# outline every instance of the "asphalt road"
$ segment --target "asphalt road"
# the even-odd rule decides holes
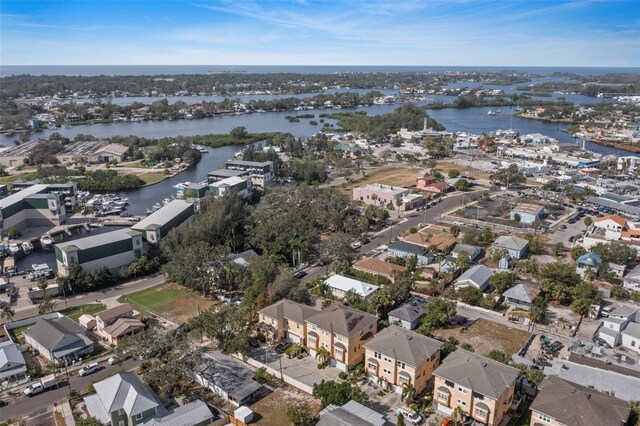
[[[164,275],[161,274],[151,277],[115,286],[99,291],[79,295],[67,298],[66,303],[61,299],[56,300],[58,309],[63,309],[67,307],[72,307],[95,302],[98,300],[114,297],[144,289],[164,283],[165,279]],[[27,318],[38,315],[38,309],[36,305],[23,309],[15,309],[16,312],[13,321]]]
[[[448,212],[463,203],[469,201],[469,194],[456,194],[443,198],[440,203],[423,211],[409,213],[404,217],[402,222],[384,230],[375,235],[370,237],[370,242],[363,245],[357,251],[359,255],[367,256],[377,248],[402,235],[409,229],[413,227],[419,227],[419,224],[433,224],[438,223],[439,219],[444,213]],[[305,270],[308,274],[301,280],[305,283],[319,276],[326,274],[328,266],[313,266]]]
[[[69,393],[69,387],[65,378],[61,378],[57,390],[55,387],[38,395],[31,397],[27,397],[22,394],[17,398],[3,394],[2,399],[9,403],[4,407],[0,408],[0,421],[2,421],[20,416],[31,418],[29,424],[37,425],[41,424],[46,425],[50,424],[48,418],[51,414],[53,404],[65,398]],[[136,369],[140,364],[140,360],[129,359],[118,365],[110,365],[106,362],[101,363],[102,368],[96,372],[90,375],[82,377],[78,376],[76,372],[70,378],[70,385],[72,389],[82,392],[86,391],[90,384],[104,379],[124,370],[129,371]]]

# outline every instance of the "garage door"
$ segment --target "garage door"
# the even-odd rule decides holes
[[[294,335],[296,334],[289,333],[288,338],[294,343],[300,343],[301,341],[301,340],[300,336]]]
[[[437,410],[447,415],[451,415],[453,411],[453,408],[450,408],[445,406],[440,403],[438,403]]]

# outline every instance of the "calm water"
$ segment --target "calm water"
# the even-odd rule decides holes
[[[566,72],[581,75],[599,75],[609,73],[640,72],[640,68],[570,67],[534,67],[500,66],[493,67],[471,66],[283,66],[204,65],[185,65],[181,66],[167,65],[132,66],[124,65],[61,65],[57,66],[43,65],[39,66],[15,65],[2,65],[0,69],[0,77],[23,74],[40,75],[67,75],[82,76],[105,75],[147,75],[198,74],[232,72],[263,73],[290,73],[331,74],[347,72],[363,73],[372,72],[384,72],[395,73],[406,72],[417,73],[453,71],[466,71],[497,72],[507,70],[530,73],[543,74],[550,74],[556,72]]]

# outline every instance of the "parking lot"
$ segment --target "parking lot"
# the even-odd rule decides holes
[[[569,218],[550,231],[547,236],[550,243],[555,244],[559,242],[563,243],[566,246],[571,247],[575,242],[570,239],[584,232],[587,228],[584,222],[585,217],[590,217],[593,221],[596,217],[590,214],[585,214],[581,217],[576,213]],[[570,223],[570,221],[574,221],[574,223]]]

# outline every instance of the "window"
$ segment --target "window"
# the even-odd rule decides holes
[[[324,336],[328,336],[329,334],[328,332],[324,331],[323,331],[320,333]]]
[[[636,346],[636,341],[634,340],[631,341],[631,346],[634,347]]]
[[[386,374],[391,374],[391,371],[387,370],[388,369],[383,369],[383,372]]]
[[[312,324],[312,330],[317,330],[317,326],[314,324]]]
[[[410,379],[404,376],[399,376],[399,381],[402,383],[410,383]]]
[[[315,344],[316,343],[316,339],[313,337],[309,336],[308,338],[310,343],[313,344]]]
[[[442,401],[446,401],[448,400],[448,396],[447,394],[442,392],[438,392],[438,399]]]
[[[370,363],[372,362],[368,363],[369,370],[370,369],[375,370],[377,369],[377,365],[374,363]]]
[[[404,369],[406,368],[406,364],[403,362],[397,361],[397,365],[400,369]]]
[[[323,342],[321,345],[322,347],[326,348],[329,346],[327,344]]]
[[[480,417],[486,417],[487,413],[486,411],[479,408],[476,408],[475,411],[475,416]]]
[[[374,352],[374,358],[379,359],[381,359],[381,354],[377,352]]]
[[[552,419],[551,417],[545,414],[541,413],[538,414],[538,419],[545,422],[550,423]]]
[[[141,420],[143,416],[143,414],[141,413],[136,415],[135,415],[134,419],[137,420]]]
[[[466,401],[465,401],[458,399],[457,400],[457,404],[463,406],[463,407],[467,405]]]
[[[343,350],[338,348],[335,348],[335,354],[338,356],[342,356],[343,352]]]
[[[460,386],[458,386],[458,391],[464,394],[467,394],[468,392],[468,390],[467,389]]]
[[[343,337],[339,335],[336,335],[336,340],[340,342],[343,341]]]
[[[125,426],[125,422],[124,420],[120,420],[118,423],[118,426]]]

